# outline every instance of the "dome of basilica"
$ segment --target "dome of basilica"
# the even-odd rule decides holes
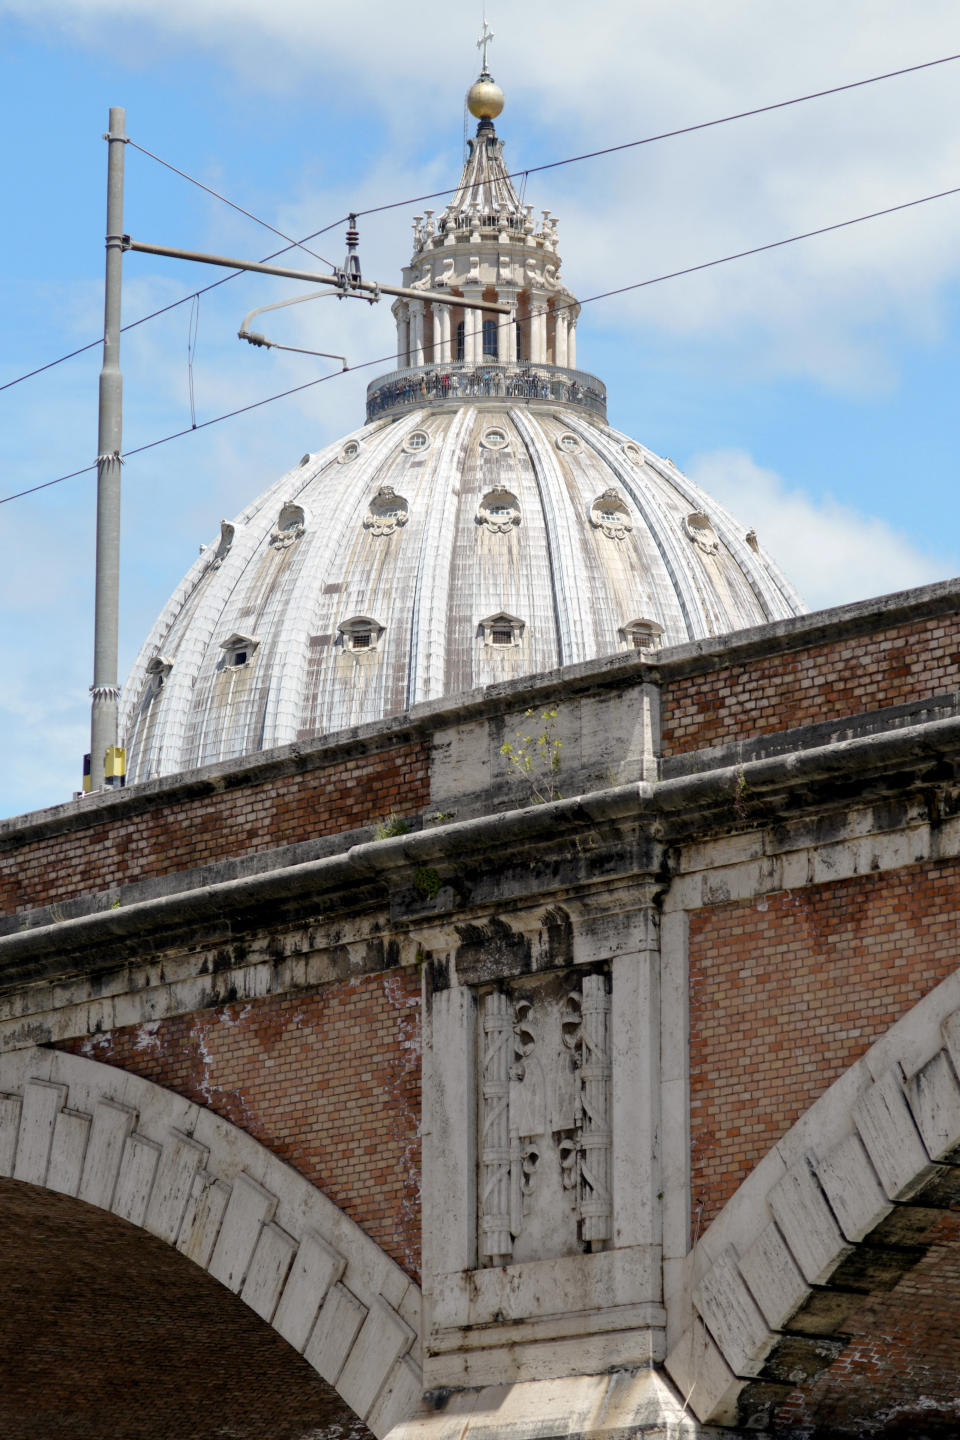
[[[403,282],[413,296],[395,302],[399,364],[368,387],[366,424],[299,463],[228,524],[194,564],[153,627],[123,690],[120,721],[129,752],[128,778],[133,782],[236,757],[398,714],[420,703],[618,652],[642,653],[800,614],[803,604],[754,537],[673,465],[607,424],[605,386],[576,365],[577,301],[561,282],[556,220],[545,210],[539,226],[512,186],[490,115],[483,115],[453,198],[439,218],[429,211],[414,220],[414,253]],[[465,298],[509,305],[508,318],[464,307]]]

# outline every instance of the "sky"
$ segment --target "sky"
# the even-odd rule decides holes
[[[455,185],[463,153],[463,95],[477,73],[482,4],[460,0],[424,12],[381,0],[354,0],[349,8],[293,0],[0,0],[4,196],[0,241],[0,499],[91,464],[97,449],[97,347],[15,385],[8,382],[102,335],[107,111],[125,105],[131,139],[292,237],[334,226],[291,263],[325,272],[344,255],[344,215]],[[960,572],[956,380],[960,355],[960,195],[585,306],[578,326],[578,364],[607,382],[610,422],[679,465],[754,529],[815,610],[950,577]],[[836,95],[528,176],[525,200],[558,215],[564,281],[582,298],[960,185],[959,60]],[[511,168],[534,167],[960,52],[960,14],[953,0],[625,0],[512,6],[489,0],[490,68],[507,95],[498,127]],[[243,346],[235,335],[246,312],[299,292],[292,282],[246,275],[123,334],[125,451],[186,429],[188,434],[125,461],[121,568],[120,676],[203,543],[300,457],[361,425],[366,382],[391,366],[395,329],[387,306],[329,299],[274,313],[256,322],[276,340],[384,364],[348,373],[206,429],[190,427],[331,372],[329,361]],[[89,733],[96,483],[92,471],[0,506],[0,817],[56,805],[77,790]],[[261,260],[284,242],[128,145],[124,229],[144,241]],[[225,272],[129,253],[124,260],[124,322],[192,294]],[[360,219],[364,277],[397,283],[420,203]]]

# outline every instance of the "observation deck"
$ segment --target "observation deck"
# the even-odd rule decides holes
[[[579,406],[606,420],[606,390],[602,381],[588,372],[545,364],[494,361],[478,363],[458,361],[444,364],[402,368],[376,378],[368,385],[366,412],[368,421],[395,409],[451,404],[467,399],[473,402],[494,402],[515,401]]]

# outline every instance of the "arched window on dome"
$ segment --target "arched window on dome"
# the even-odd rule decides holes
[[[456,359],[462,362],[465,358],[465,322],[461,320],[456,327]]]
[[[483,360],[498,360],[498,326],[496,320],[483,320],[482,330]]]

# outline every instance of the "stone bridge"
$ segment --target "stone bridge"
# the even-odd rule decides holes
[[[3,1437],[249,1437],[296,1440],[328,1433],[448,1440],[494,1436],[945,1436],[960,1433],[960,785],[960,585],[953,583],[785,622],[718,641],[566,669],[413,711],[395,720],[20,817],[0,825],[0,1197],[3,1218],[0,1425]]]

